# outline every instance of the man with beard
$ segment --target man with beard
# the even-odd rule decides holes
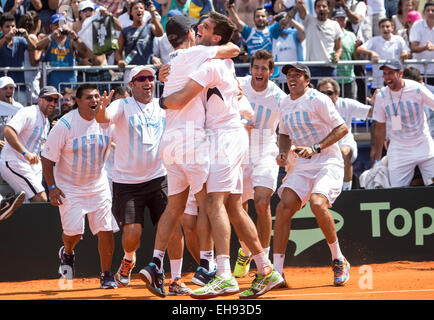
[[[230,4],[228,0],[226,0],[225,5],[231,19],[235,24],[247,46],[247,50],[250,57],[258,50],[264,49],[270,52],[272,51],[272,38],[277,39],[283,29],[287,28],[292,16],[287,13],[284,18],[270,26],[268,26],[268,13],[266,9],[262,8],[258,8],[254,11],[253,16],[255,28],[252,28],[240,19],[236,10],[235,9],[235,3]]]
[[[231,272],[230,261],[230,246],[231,222],[240,240],[241,238],[251,250],[258,269],[255,279],[249,289],[239,294],[241,299],[258,297],[283,282],[282,276],[276,272],[264,252],[260,243],[254,223],[242,207],[242,165],[245,158],[248,146],[248,136],[240,120],[240,109],[238,85],[232,60],[213,59],[202,64],[199,69],[190,75],[190,79],[182,89],[168,96],[159,103],[163,108],[176,109],[181,109],[190,101],[200,94],[205,104],[205,128],[209,131],[210,151],[210,163],[209,174],[206,184],[205,208],[216,249],[217,271],[215,278],[203,287],[192,292],[191,297],[199,299],[205,299],[239,292],[238,284]],[[196,44],[213,45],[225,43],[231,39],[235,26],[228,18],[213,11],[198,27]]]
[[[425,185],[431,185],[434,181],[434,142],[430,134],[426,117],[424,113],[424,106],[434,109],[434,96],[427,88],[420,83],[409,79],[403,79],[403,69],[399,60],[388,60],[379,67],[383,72],[383,78],[386,85],[375,97],[373,117],[376,123],[374,135],[375,139],[375,162],[380,161],[382,154],[382,148],[386,134],[386,125],[390,142],[387,153],[389,176],[391,187],[400,187],[409,186],[414,174],[415,166],[419,167]]]
[[[306,61],[320,61],[326,64],[333,64],[337,63],[342,55],[342,46],[341,39],[343,35],[342,31],[339,25],[336,21],[329,19],[330,10],[332,10],[329,0],[315,0],[315,6],[316,17],[308,14],[303,0],[296,0],[296,6],[305,28],[306,40]],[[336,65],[318,66],[310,67],[310,71],[313,77],[317,78],[328,77],[336,77],[337,74]],[[315,86],[318,80],[316,79],[311,79],[311,84]]]
[[[32,202],[47,202],[47,197],[44,186],[42,184],[42,168],[39,156],[48,134],[50,127],[48,117],[53,113],[57,106],[58,100],[61,96],[53,86],[47,86],[41,89],[38,99],[38,104],[20,109],[4,128],[3,133],[6,140],[6,144],[1,153],[0,164],[0,172],[2,177],[11,187],[16,192],[25,191],[27,199]]]
[[[117,287],[111,268],[114,245],[113,232],[117,232],[119,228],[111,212],[112,204],[110,191],[104,165],[110,150],[112,136],[109,128],[103,129],[95,120],[95,111],[98,105],[103,103],[96,84],[84,84],[77,87],[76,100],[77,108],[64,115],[53,128],[48,136],[41,158],[45,180],[48,186],[50,202],[53,206],[58,206],[63,230],[62,236],[63,244],[59,251],[59,257],[60,261],[59,272],[65,279],[72,280],[74,276],[75,248],[85,231],[85,219],[87,215],[91,232],[98,237],[98,248],[100,259],[101,272],[100,279],[100,289],[112,289]]]
[[[311,75],[308,67],[300,63],[284,65],[282,72],[286,75],[290,94],[282,101],[280,109],[279,136],[279,154],[276,159],[279,166],[287,167],[287,174],[278,190],[280,201],[276,209],[276,218],[274,226],[273,261],[276,270],[282,273],[287,243],[289,238],[292,217],[298,211],[309,201],[311,210],[314,215],[330,249],[333,267],[335,285],[343,285],[348,281],[350,265],[343,255],[340,249],[334,221],[329,209],[341,192],[344,173],[344,164],[337,142],[348,133],[348,128],[330,99],[325,95],[314,89],[310,88],[310,81]],[[295,153],[298,157],[293,162]]]

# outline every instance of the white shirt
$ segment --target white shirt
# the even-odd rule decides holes
[[[169,60],[170,53],[174,51],[173,47],[170,43],[167,37],[167,33],[164,33],[164,35],[160,37],[156,37],[154,38],[154,42],[153,55],[161,59],[163,65],[164,65],[168,64]]]
[[[425,20],[421,20],[414,23],[410,30],[409,38],[409,42],[419,42],[419,46],[425,46],[428,40],[429,41],[434,44],[434,28],[430,29],[427,24]],[[434,51],[425,50],[419,53],[413,52],[413,59],[434,59]],[[434,74],[434,64],[430,62],[427,66],[427,71],[425,71],[423,64],[415,64],[414,66],[420,70],[422,74]]]
[[[389,41],[385,40],[382,36],[376,36],[366,42],[361,46],[362,48],[376,52],[379,56],[381,60],[396,59],[400,59],[401,51],[410,51],[410,50],[402,37],[392,34]],[[379,69],[381,65],[375,64],[373,66],[373,88],[379,88],[383,87],[383,72]]]
[[[189,80],[189,75],[193,72],[208,59],[215,57],[217,53],[217,46],[200,46],[194,46],[187,49],[179,49],[171,53],[169,65],[171,66],[171,70],[164,87],[163,96],[165,97],[184,88]],[[203,129],[205,121],[205,110],[200,96],[196,96],[185,106],[179,110],[166,110],[167,132],[168,132],[174,129],[185,128],[187,123],[194,124],[194,127],[198,129]]]
[[[240,117],[238,102],[238,82],[235,73],[234,64],[231,59],[213,59],[202,64],[197,71],[190,75],[191,78],[205,88],[202,98],[206,105],[206,115],[205,128],[215,131],[220,129],[229,130],[242,128]]]
[[[412,80],[404,79],[405,84],[403,89],[397,92],[391,91],[389,87],[383,87],[376,96],[374,112],[373,113],[373,119],[382,123],[386,123],[387,128],[390,128],[388,135],[391,140],[396,140],[403,144],[414,145],[420,139],[426,139],[430,134],[426,117],[424,114],[424,105],[434,110],[434,95],[425,87],[421,84]],[[398,130],[394,130],[392,126],[392,116],[399,115],[402,129]]]
[[[371,0],[367,1],[367,15],[384,14],[385,14],[386,10],[385,9],[385,0]]]
[[[260,92],[258,92],[252,88],[251,83],[252,76],[243,77],[239,77],[238,80],[243,91],[243,93],[247,98],[251,104],[254,111],[254,118],[249,122],[253,123],[254,127],[251,132],[251,143],[263,145],[270,145],[271,148],[275,149],[277,140],[276,130],[279,123],[279,114],[280,104],[282,100],[287,95],[273,82],[268,80],[268,85],[266,89]]]
[[[74,109],[63,116],[56,124],[49,133],[42,155],[46,158],[56,163],[54,170],[55,183],[65,194],[80,195],[84,195],[99,194],[105,191],[109,191],[109,187],[106,172],[104,169],[104,165],[110,151],[111,143],[112,138],[109,129],[104,129],[94,120],[86,120],[80,116],[78,109]]]
[[[306,15],[305,19],[302,21],[305,28],[306,40],[306,61],[320,61],[331,62],[331,53],[334,52],[335,41],[343,36],[343,33],[339,25],[336,21],[329,19],[325,21],[320,21],[315,17],[310,15]]]
[[[369,111],[371,107],[368,105],[363,104],[356,100],[347,98],[343,98],[339,97],[336,102],[336,107],[339,113],[344,120],[349,130],[349,133],[351,133],[351,129],[352,119],[356,118],[359,119],[366,119],[368,115]]]
[[[19,109],[12,119],[6,124],[14,129],[17,134],[19,140],[29,152],[37,154],[41,152],[49,131],[49,121],[41,111],[38,105],[35,105]],[[18,152],[6,141],[5,145],[1,153],[1,159],[5,161],[26,161],[22,155]]]
[[[344,123],[343,119],[338,112],[331,99],[325,95],[314,89],[309,88],[304,95],[293,101],[288,94],[281,103],[280,112],[279,133],[288,135],[293,145],[298,146],[310,146],[323,140],[335,128]],[[320,156],[316,155],[310,159],[297,158],[297,162],[302,161],[313,167],[317,166],[316,159],[322,163],[331,163],[342,164],[342,157],[337,142],[326,149],[321,151]]]
[[[136,101],[132,96],[125,99],[120,99],[113,102],[107,107],[107,112],[110,119],[110,124],[115,124],[114,135],[114,141],[116,145],[112,173],[112,178],[113,182],[130,184],[146,182],[159,177],[166,175],[166,171],[162,164],[159,154],[159,146],[161,137],[165,127],[165,111],[159,107],[158,99],[154,98],[151,102],[145,105]]]

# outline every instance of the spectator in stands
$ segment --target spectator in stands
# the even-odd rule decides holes
[[[340,26],[343,33],[342,40],[342,53],[341,60],[356,60],[354,56],[356,45],[356,35],[351,31],[345,29],[347,21],[347,16],[345,11],[341,7],[333,12],[333,19],[338,22]],[[338,82],[341,89],[342,95],[343,97],[348,98],[355,99],[357,95],[357,88],[355,80],[354,65],[342,65],[337,67],[337,75],[339,78]]]
[[[132,95],[131,90],[129,87],[125,86],[118,86],[113,89],[114,91],[113,97],[112,101],[118,100],[118,99],[130,97]]]
[[[380,161],[382,154],[382,147],[386,134],[386,124],[390,141],[387,153],[389,178],[391,187],[400,187],[409,186],[413,178],[415,167],[419,167],[425,185],[434,184],[434,142],[430,134],[426,118],[423,109],[425,105],[434,111],[434,95],[425,87],[421,83],[403,78],[403,68],[399,60],[387,60],[380,68],[383,72],[383,76],[386,87],[382,88],[376,96],[373,118],[376,122],[375,133],[375,161]]]
[[[386,17],[390,18],[398,12],[398,8],[399,4],[398,5],[399,0],[385,0],[385,11]]]
[[[380,35],[379,22],[381,20],[387,17],[386,16],[385,3],[384,5],[385,0],[370,0],[368,1],[367,2],[367,11],[366,20],[367,24],[366,25],[371,28],[371,32],[367,33],[368,38],[364,40],[367,41],[373,37],[376,36]]]
[[[16,85],[14,81],[11,77],[7,76],[4,76],[0,78],[0,101],[6,102],[19,108],[23,108],[24,106],[19,102],[15,101],[14,97]]]
[[[380,60],[393,59],[400,59],[403,61],[410,57],[410,50],[402,37],[393,34],[394,27],[391,18],[385,18],[379,21],[379,27],[381,32],[381,36],[376,36],[363,44],[356,49],[357,53],[368,55],[375,64]],[[373,65],[373,78],[372,91],[383,86],[383,77],[379,65]]]
[[[410,31],[414,23],[420,20],[424,20],[420,12],[415,10],[411,10],[407,15],[406,21],[404,29],[401,29],[398,33],[398,35],[402,37],[406,43],[409,48],[411,48],[409,40]]]
[[[396,14],[392,16],[392,19],[395,27],[394,30],[394,34],[398,34],[401,30],[405,29],[407,16],[410,11],[414,10],[414,5],[413,0],[399,0],[398,3],[398,9]]]
[[[328,18],[331,9],[329,0],[315,0],[315,7],[316,17],[307,14],[307,10],[303,0],[297,0],[296,5],[304,26],[306,35],[306,61],[322,61],[324,64],[337,63],[340,59],[342,55],[342,31],[338,23]],[[313,77],[337,77],[336,65],[326,66],[313,66],[309,68]],[[318,79],[311,79],[311,84],[316,85]]]
[[[3,178],[15,192],[25,191],[27,199],[31,202],[47,202],[47,196],[42,181],[43,180],[41,163],[39,157],[43,143],[46,139],[50,128],[48,117],[53,113],[57,106],[58,100],[61,96],[54,87],[47,86],[41,89],[37,105],[35,105],[20,109],[4,128],[3,134],[7,142],[1,153],[0,162],[0,173]]]
[[[20,21],[19,20],[23,14],[27,13],[30,9],[31,1],[29,0],[3,0],[2,2],[1,0],[0,11],[0,15],[6,13],[8,13],[14,16],[16,21]]]
[[[261,0],[235,0],[235,10],[237,13],[240,19],[241,20],[251,28],[254,28],[256,24],[255,22],[254,15],[256,9],[265,7],[265,2],[267,1]],[[227,6],[225,2],[225,7],[227,12]]]
[[[76,65],[76,57],[80,56],[84,57],[89,55],[89,51],[86,46],[73,30],[66,27],[60,27],[60,22],[66,22],[65,17],[61,14],[52,15],[50,27],[51,33],[46,37],[38,42],[37,47],[38,50],[42,50],[45,54],[45,60],[53,67],[67,66],[71,67]],[[72,71],[50,71],[47,78],[47,84],[56,88],[60,86],[60,90],[66,87],[69,87],[78,81],[76,71],[70,70]]]
[[[348,128],[348,132],[338,143],[340,149],[344,160],[344,177],[342,190],[352,190],[353,168],[353,164],[356,160],[358,155],[358,146],[351,131],[353,119],[367,119],[367,117],[372,115],[372,107],[361,103],[356,100],[348,98],[339,98],[340,92],[339,84],[332,78],[323,78],[318,83],[318,90],[328,96],[332,100],[338,111],[344,120]]]
[[[5,13],[0,18],[0,30],[2,33],[0,40],[0,67],[23,67],[24,65],[26,49],[31,50],[35,49],[35,43],[28,33],[26,29],[21,28],[17,30],[15,19],[12,15]],[[24,72],[17,72],[8,72],[8,74],[14,81],[17,86],[16,88],[17,92],[17,100],[24,104],[27,104]]]
[[[26,29],[28,33],[30,38],[36,43],[38,42],[38,35],[40,31],[41,27],[41,23],[38,12],[31,10],[26,13],[27,14],[22,15],[18,23],[18,28],[22,28]],[[33,71],[27,70],[24,74],[26,84],[27,84],[28,101],[32,104],[37,102],[38,95],[40,90],[40,77],[41,73],[40,70]],[[29,67],[40,66],[40,62],[42,58],[42,50],[26,50],[24,57],[24,66]]]
[[[51,18],[54,14],[55,15],[60,5],[60,1],[58,0],[31,0],[31,4],[30,8],[31,10],[35,10],[39,14],[41,21],[41,26],[43,33],[48,34],[52,31],[50,31]]]
[[[434,1],[428,0],[425,5],[423,13],[424,17],[424,20],[418,21],[412,26],[409,38],[411,50],[412,50],[414,59],[434,59]],[[426,83],[430,85],[434,85],[434,65],[432,62],[427,65],[419,64],[415,66],[420,70],[423,77],[427,79]]]
[[[95,3],[100,6],[105,8],[112,14],[117,17],[118,16],[122,13],[123,9],[123,0],[95,0]]]
[[[54,127],[54,126],[61,117],[73,109],[74,109],[75,105],[75,96],[76,90],[75,90],[71,88],[66,88],[61,92],[62,96],[63,97],[59,99],[60,107],[60,114],[57,109],[50,118],[49,116],[51,128]]]
[[[133,23],[132,17],[131,14],[131,4],[135,1],[133,0],[125,0],[124,3],[124,7],[125,7],[124,11],[118,18],[122,26],[122,28],[125,28],[132,25]],[[152,17],[149,11],[144,11],[142,18],[145,24],[149,22]],[[156,16],[161,22],[161,17],[157,10],[156,15]]]
[[[131,4],[131,15],[133,19],[133,25],[123,29],[118,40],[119,48],[115,53],[115,58],[118,64],[119,68],[123,69],[128,65],[145,65],[152,64],[153,42],[154,37],[161,37],[164,33],[162,26],[156,15],[156,8],[151,2],[146,8],[142,1],[136,1]],[[152,17],[149,24],[145,24],[142,18],[146,9]],[[128,82],[129,76],[129,70],[126,70],[124,74],[124,80]]]
[[[272,39],[279,37],[281,30],[287,28],[292,17],[287,14],[278,22],[275,23],[270,26],[268,24],[268,12],[263,8],[257,8],[253,14],[255,26],[253,29],[241,19],[235,9],[235,4],[230,4],[228,0],[226,0],[226,6],[229,16],[236,26],[238,31],[241,32],[242,37],[246,44],[250,58],[256,51],[264,49],[272,53]]]

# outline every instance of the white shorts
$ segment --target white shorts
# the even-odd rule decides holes
[[[236,194],[242,194],[243,174],[243,163],[245,162],[249,145],[248,135],[244,128],[239,128],[210,135],[210,168],[207,183],[207,193],[218,192],[228,192]]]
[[[41,163],[34,165],[29,164],[28,162],[20,161],[6,161],[2,160],[0,163],[0,172],[2,177],[16,193],[23,191],[26,193],[26,200],[33,198],[37,194],[46,190],[42,184],[43,175]]]
[[[188,197],[185,210],[184,213],[187,214],[197,216],[198,214],[198,208],[196,199],[192,192],[190,192],[188,196]]]
[[[169,196],[183,192],[186,188],[190,187],[191,191],[195,194],[202,190],[204,184],[208,178],[209,168],[209,144],[208,139],[204,133],[196,133],[194,139],[190,139],[191,142],[185,141],[174,140],[164,136],[160,143],[160,154],[164,165],[167,171],[168,191]]]
[[[112,213],[112,202],[110,196],[110,192],[106,192],[100,195],[94,195],[90,197],[82,196],[66,196],[62,199],[63,204],[59,206],[60,215],[63,231],[66,235],[71,236],[82,234],[85,232],[85,216],[87,215],[90,229],[93,235],[94,235],[101,231],[111,231],[115,232],[119,231],[118,225]]]
[[[249,200],[254,198],[254,188],[259,186],[267,188],[273,191],[276,191],[279,168],[276,162],[276,156],[273,152],[268,154],[265,154],[262,158],[254,160],[251,159],[252,162],[244,166],[243,177],[243,190],[242,201],[245,202]]]
[[[425,139],[415,141],[413,145],[405,145],[395,141],[390,142],[387,153],[389,178],[391,187],[400,187],[409,186],[414,176],[415,166],[419,167],[425,185],[433,184],[434,172],[434,140],[430,137],[428,137]]]
[[[346,135],[340,140],[338,142],[339,147],[344,146],[348,146],[352,151],[351,163],[354,163],[357,158],[358,154],[358,146],[355,140],[353,135],[349,133],[349,134]]]
[[[309,169],[304,169],[298,165],[297,167],[297,161],[292,172],[284,178],[281,185],[277,191],[280,198],[285,187],[294,191],[299,197],[303,206],[308,202],[312,193],[323,194],[328,200],[330,208],[340,194],[342,189],[344,173],[343,165],[319,163],[317,167],[312,167]]]

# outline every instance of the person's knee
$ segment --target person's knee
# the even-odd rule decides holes
[[[268,209],[270,205],[270,197],[264,195],[262,196],[256,197],[254,200],[255,207],[258,215],[262,214],[266,214],[268,213]]]
[[[196,231],[196,216],[191,215],[187,214],[184,214],[181,221],[183,229],[185,233],[192,233]]]
[[[315,215],[323,213],[328,209],[328,200],[324,195],[320,194],[312,194],[310,200],[310,206],[311,210]]]
[[[35,197],[29,198],[30,203],[31,202],[47,202],[48,200],[46,193],[43,191],[39,193],[34,196]]]

